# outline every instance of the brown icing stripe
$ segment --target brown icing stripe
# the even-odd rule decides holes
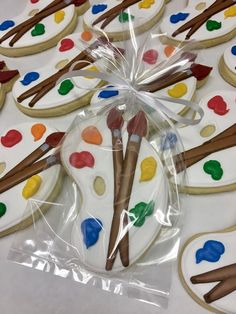
[[[190,39],[193,34],[210,18],[216,14],[235,4],[235,0],[216,0],[213,4],[203,11],[203,12],[187,22],[175,31],[171,36],[175,37],[179,34],[189,29],[189,31],[186,36],[186,39]]]
[[[127,8],[141,1],[142,0],[124,0],[123,2],[107,11],[96,19],[92,24],[92,26],[94,26],[104,20],[104,21],[100,28],[103,29],[113,20],[121,13]]]
[[[36,15],[21,23],[15,27],[13,28],[8,32],[1,38],[0,39],[0,44],[12,36],[15,35],[11,40],[9,43],[9,47],[13,47],[16,42],[28,31],[35,25],[45,18],[66,7],[72,4],[76,5],[77,6],[81,5],[87,1],[83,0],[80,1],[76,0],[71,0],[65,1],[59,0],[55,0],[47,6],[36,14]]]
[[[204,296],[206,303],[211,303],[228,295],[236,290],[236,264],[232,264],[227,266],[216,269],[205,273],[194,276],[190,279],[193,284],[201,284],[208,283],[219,282],[215,287],[206,294]]]

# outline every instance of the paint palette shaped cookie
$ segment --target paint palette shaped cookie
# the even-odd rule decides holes
[[[80,46],[86,45],[93,42],[93,37],[91,33],[85,32],[87,33],[76,33],[66,37],[59,42],[56,48],[54,57],[44,66],[26,73],[19,78],[15,84],[12,92],[18,108],[24,113],[30,116],[43,117],[56,116],[63,115],[88,104],[93,92],[89,91],[97,86],[102,82],[98,79],[90,77],[75,77],[73,80],[69,79],[64,80],[61,84],[55,85],[61,74],[62,69],[66,67],[66,65],[77,57],[82,51],[78,46],[80,43]],[[83,69],[94,71],[98,70],[95,63],[90,65]],[[52,78],[54,85],[50,88],[51,83],[50,78]],[[42,82],[46,82],[44,86],[40,86]],[[59,74],[57,78],[51,76]]]
[[[200,105],[204,111],[204,116],[201,122],[197,125],[184,127],[179,129],[179,133],[185,149],[185,160],[187,167],[187,186],[183,189],[190,193],[197,194],[214,193],[232,190],[236,188],[236,166],[234,162],[236,154],[236,132],[235,128],[236,106],[236,95],[235,91],[218,91],[213,92],[206,96],[200,101]]]
[[[191,76],[185,79],[179,79],[178,78],[174,84],[168,83],[168,79],[172,79],[173,75],[160,81],[161,84],[165,84],[168,86],[153,92],[156,96],[162,96],[172,98],[175,100],[181,99],[182,100],[193,100],[195,93],[196,89],[202,87],[206,83],[207,79],[211,72],[212,68],[204,65],[193,63],[195,64],[194,69]],[[163,45],[160,43],[156,46],[153,42],[150,46],[146,48],[143,52],[140,63],[139,68],[143,67],[143,73],[150,71],[149,72],[149,76],[153,75],[153,70],[159,65],[175,54],[175,47],[168,45]],[[112,102],[113,97],[118,96],[118,97],[124,95],[124,91],[111,89],[110,88],[101,91],[95,92],[91,100],[91,105],[94,106],[104,100],[104,104]],[[169,108],[174,112],[183,116],[188,110],[185,106],[179,103],[171,103],[168,101],[163,100],[162,103]],[[173,74],[177,76],[177,71]],[[179,74],[179,78],[182,76]],[[157,86],[160,84],[158,82]],[[158,73],[158,67],[157,70]]]
[[[201,47],[207,47],[214,46],[231,39],[236,35],[236,6],[234,0],[225,1],[223,0],[189,0],[188,5],[186,8],[180,11],[173,12],[170,16],[164,18],[160,26],[162,34],[166,34],[166,39],[173,44],[178,44],[181,42],[190,40],[192,41],[196,41],[196,46]]]
[[[129,261],[124,265],[119,254],[117,254],[112,270],[119,271],[132,264],[147,250],[160,231],[162,224],[160,218],[165,216],[167,206],[168,194],[167,182],[161,160],[154,149],[143,136],[135,170],[129,170],[135,162],[131,162],[128,167],[128,176],[124,170],[122,180],[128,180],[120,183],[120,191],[115,186],[120,165],[116,167],[113,159],[112,144],[120,130],[115,130],[113,135],[107,124],[107,118],[103,116],[90,119],[82,122],[67,135],[62,145],[61,154],[62,162],[67,172],[75,181],[81,193],[82,202],[77,219],[72,231],[71,238],[72,243],[78,250],[82,262],[89,268],[99,272],[112,269],[106,263],[112,236],[114,213],[114,198],[118,190],[117,205],[123,191],[125,194],[130,187],[128,182],[130,173],[134,173],[132,189],[127,211],[128,215],[129,243]],[[130,159],[127,152],[129,144],[127,144],[128,137],[125,123],[120,134],[123,140],[123,154],[121,150],[121,159],[126,149],[126,159]],[[119,219],[125,214],[123,208]]]
[[[1,109],[4,103],[6,95],[11,90],[14,83],[18,77],[19,76],[19,72],[16,70],[11,70],[7,69],[6,65],[4,61],[0,61],[0,109]]]
[[[180,257],[179,264],[179,272],[182,283],[192,298],[199,304],[207,309],[216,313],[225,313],[236,314],[236,254],[234,249],[235,245],[236,233],[235,227],[230,229],[222,231],[195,235],[185,244]]]
[[[230,45],[225,51],[223,55],[220,60],[219,67],[219,71],[221,75],[224,79],[226,81],[230,84],[234,86],[236,86],[236,44],[232,44],[234,45]]]
[[[45,202],[52,202],[56,197],[59,192],[62,178],[61,177],[61,166],[56,165],[38,174],[0,194],[0,236],[4,236],[18,230],[26,227],[32,223],[32,212],[36,213],[39,208],[43,211],[47,210],[49,206]],[[56,131],[56,130],[44,124],[38,123],[26,123],[22,124],[16,125],[10,129],[6,130],[1,134],[0,141],[0,179],[26,157],[30,154],[42,144],[44,143],[47,136]],[[29,203],[29,199],[35,199],[35,203]]]
[[[130,1],[113,0],[109,1],[102,1],[97,4],[95,4],[88,10],[84,16],[83,22],[86,29],[92,29],[96,32],[105,32],[107,36],[111,38],[115,41],[121,41],[126,39],[130,37],[130,33],[129,29],[131,20],[134,26],[134,30],[135,34],[139,34],[144,32],[153,27],[158,21],[161,17],[164,11],[165,5],[167,1],[163,0],[144,0]],[[94,24],[97,19],[102,19],[102,20],[95,24]],[[103,19],[103,14],[106,14],[105,18]]]
[[[22,56],[37,53],[50,48],[56,45],[60,39],[71,33],[77,25],[77,15],[85,12],[89,7],[89,2],[85,0],[79,1],[75,0],[71,1],[51,0],[28,0],[24,11],[17,16],[10,19],[8,17],[4,20],[0,21],[0,53],[7,56]]]

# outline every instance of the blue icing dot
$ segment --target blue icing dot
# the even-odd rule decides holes
[[[231,48],[231,52],[235,57],[236,55],[236,45]]]
[[[101,231],[103,226],[102,222],[98,219],[92,218],[87,218],[89,219],[85,219],[81,224],[81,229],[83,236],[83,240],[85,244],[87,249],[95,244],[98,240],[100,231]]]
[[[224,246],[221,242],[213,240],[208,240],[210,241],[205,242],[204,247],[196,251],[196,263],[198,264],[202,261],[204,260],[208,262],[214,263],[219,261],[221,257],[221,255],[223,255],[225,251],[225,247]]]
[[[98,14],[98,13],[102,12],[107,9],[107,5],[105,4],[99,4],[97,5],[93,5],[92,9],[92,13],[94,14]]]
[[[170,22],[173,24],[175,24],[179,22],[180,21],[184,21],[189,15],[189,13],[185,13],[179,12],[181,13],[171,15],[170,18]]]
[[[40,75],[38,72],[30,72],[26,74],[21,82],[23,84],[21,85],[27,86],[38,79],[39,79]]]
[[[161,145],[161,150],[164,150],[176,148],[175,147],[178,140],[177,137],[175,133],[169,132],[166,136],[162,138]]]
[[[107,89],[109,90],[104,90],[100,92],[98,96],[99,98],[103,98],[105,99],[113,97],[118,95],[119,93],[119,91],[117,90],[111,90]],[[114,87],[112,86],[107,86],[110,87]]]
[[[1,23],[3,24],[0,24],[0,31],[4,31],[14,26],[15,26],[15,22],[11,20],[7,20]]]

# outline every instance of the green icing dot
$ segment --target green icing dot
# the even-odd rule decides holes
[[[0,217],[4,216],[6,212],[7,208],[5,204],[0,202]]]
[[[68,80],[63,81],[60,86],[58,90],[59,94],[62,95],[66,95],[74,88],[74,84],[71,82],[72,81],[68,79]]]
[[[215,20],[208,20],[206,24],[206,27],[208,31],[212,31],[220,29],[222,25],[222,23]]]
[[[127,14],[129,13],[123,12],[119,15],[119,22],[122,23],[128,22],[131,17],[131,20],[135,19],[134,18],[134,16],[132,15]]]
[[[220,163],[216,160],[210,160],[206,162],[203,167],[204,171],[208,174],[210,174],[213,180],[217,180],[216,181],[221,179],[223,175],[223,170]]]
[[[37,24],[36,24],[34,29],[31,31],[31,35],[34,36],[39,36],[44,34],[45,32],[45,28],[44,24],[39,24],[41,23]]]
[[[152,215],[154,210],[155,203],[152,200],[149,204],[142,202],[139,203],[133,208],[129,211],[129,215],[130,219],[133,223],[135,227],[141,227],[145,222],[146,217]]]

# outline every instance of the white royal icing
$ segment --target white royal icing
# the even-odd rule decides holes
[[[65,14],[64,19],[60,23],[56,23],[54,19],[54,14],[50,15],[39,22],[45,26],[45,34],[38,36],[31,36],[31,32],[34,27],[26,33],[15,43],[13,47],[9,47],[9,43],[12,37],[1,43],[0,47],[7,48],[23,48],[41,44],[47,41],[52,39],[63,31],[67,27],[70,25],[76,12],[74,4],[63,9]],[[41,0],[36,3],[32,3],[28,0],[26,6],[23,12],[17,16],[10,19],[15,22],[15,26],[16,26],[30,18],[29,13],[33,10],[37,10],[37,9],[41,10],[51,3],[51,0]],[[9,31],[12,29],[10,28],[4,31],[0,31],[0,38]]]
[[[139,73],[143,73],[146,71],[152,71],[150,70],[157,66],[157,74],[158,72],[158,64],[169,58],[165,53],[165,48],[169,46],[165,45],[162,45],[158,39],[150,41],[152,42],[144,48],[143,54],[149,50],[154,49],[158,53],[158,57],[156,63],[152,65],[144,61],[142,57],[139,58],[142,60],[138,60],[139,72],[142,68],[144,70]],[[178,99],[192,100],[196,90],[197,86],[197,80],[194,76],[179,82],[185,84],[187,88],[187,92],[183,96]],[[114,97],[105,99],[99,97],[100,91],[96,91],[91,100],[91,106],[95,107],[97,104],[101,103],[107,104],[114,101]],[[167,101],[162,101],[163,104],[171,109],[174,113],[180,113],[185,107],[178,103],[171,103]],[[167,92],[172,89],[177,84],[173,84],[168,87],[154,93],[156,95],[168,97],[172,97]],[[124,91],[120,90],[118,96],[124,95]],[[124,43],[124,50],[126,46]],[[173,97],[176,101],[177,98]],[[119,45],[120,47],[120,42]]]
[[[174,12],[168,17],[164,18],[160,26],[162,33],[166,34],[169,38],[181,41],[185,40],[185,37],[189,30],[179,34],[175,37],[172,36],[173,32],[190,20],[199,14],[216,1],[214,0],[191,0],[186,8],[179,11]],[[226,9],[211,17],[210,20],[214,20],[222,23],[222,27],[218,30],[208,31],[205,23],[192,35],[190,39],[193,40],[203,41],[212,39],[227,35],[229,33],[235,29],[236,21],[236,16],[230,17],[225,18],[224,13],[227,9]],[[174,24],[170,22],[170,16],[174,14],[178,14],[180,12],[185,13],[189,13],[189,16],[183,21],[179,21],[178,23]],[[196,7],[202,2],[206,3],[206,7],[201,10],[197,10]]]
[[[139,2],[127,8],[124,12],[128,13],[134,16],[134,18],[132,21],[134,28],[141,26],[147,23],[157,15],[162,9],[165,4],[165,0],[154,0],[154,3],[148,8],[139,8]],[[118,5],[123,1],[120,0],[110,0],[109,2],[101,0],[99,4],[103,4],[107,5],[106,10],[96,14],[92,14],[93,6],[85,13],[84,18],[84,23],[89,27],[95,29],[93,30],[99,29],[103,22],[103,21],[97,24],[93,27],[92,25],[93,21],[110,9]],[[129,30],[129,23],[127,22],[121,23],[118,16],[107,25],[103,30],[107,33],[118,33]]]
[[[38,191],[33,197],[36,203],[36,205],[25,199],[22,195],[22,191],[26,183],[26,181],[19,184],[7,191],[2,193],[0,196],[0,201],[6,205],[7,209],[5,215],[0,218],[0,233],[7,229],[16,225],[27,218],[31,217],[32,213],[41,207],[44,201],[46,202],[52,193],[58,183],[61,166],[56,165],[38,174],[42,178],[42,182]],[[31,128],[35,123],[25,123],[23,124],[16,125],[9,129],[4,131],[0,136],[5,136],[8,131],[13,129],[19,131],[22,135],[22,140],[14,146],[10,148],[5,147],[0,143],[0,162],[6,163],[6,168],[4,172],[0,174],[1,177],[14,167],[43,143],[44,143],[47,136],[56,131],[56,130],[44,124],[46,128],[46,131],[41,139],[37,141],[34,141],[34,137],[31,133]],[[48,155],[52,153],[54,151],[50,151]]]
[[[204,111],[204,116],[201,122],[195,126],[189,126],[181,128],[178,130],[183,143],[184,149],[187,150],[200,145],[209,140],[231,126],[235,123],[236,109],[236,102],[235,104],[236,95],[236,91],[217,91],[209,94],[200,101],[200,106]],[[236,183],[236,164],[233,162],[236,155],[236,147],[232,147],[227,149],[216,152],[209,155],[193,165],[187,168],[187,186],[192,187],[202,187],[208,188],[224,186]],[[223,176],[219,181],[213,180],[210,175],[204,172],[203,167],[205,163],[210,160],[215,160],[219,161],[223,170]],[[217,115],[212,109],[208,108],[207,104],[210,99],[217,95],[222,96],[226,103],[229,110],[225,115]],[[208,137],[202,137],[200,134],[201,130],[208,125],[214,125],[216,129],[214,133]]]
[[[232,47],[235,46],[236,46],[236,42],[235,44],[229,46],[225,51],[223,56],[224,60],[225,63],[229,70],[235,74],[236,74],[236,55],[233,55],[231,51]]]
[[[25,86],[20,82],[24,79],[25,74],[20,77],[15,83],[12,91],[14,97],[17,103],[17,99],[20,95],[49,77],[53,74],[59,71],[56,67],[58,63],[64,60],[70,61],[74,58],[83,50],[90,44],[94,41],[93,37],[89,42],[84,42],[81,38],[81,33],[76,33],[66,37],[59,42],[56,48],[55,54],[52,60],[49,61],[45,67],[41,67],[37,69],[32,70],[33,72],[37,72],[40,74],[40,78],[27,86]],[[91,89],[95,88],[99,84],[100,80],[95,78],[75,77],[71,80],[75,87],[66,95],[60,95],[58,91],[60,84],[53,88],[36,103],[33,108],[30,108],[28,104],[33,97],[28,98],[19,104],[22,107],[33,110],[34,109],[43,111],[44,109],[61,108],[59,107],[65,105],[68,103],[75,101],[89,93]],[[65,51],[60,51],[61,44],[65,38],[70,39],[74,42],[74,46],[72,49]],[[92,64],[89,64],[87,68],[93,67],[94,66],[98,67],[99,61]],[[78,107],[80,104],[78,102]]]
[[[217,282],[213,283],[197,284],[192,284],[190,280],[191,277],[200,274],[226,266],[231,264],[236,263],[236,253],[235,248],[236,230],[231,232],[217,233],[213,233],[202,235],[198,237],[192,241],[185,247],[181,260],[181,268],[183,277],[187,285],[191,292],[204,302],[203,296],[207,293],[214,287],[217,285]],[[201,249],[208,240],[212,240],[221,242],[225,248],[225,253],[221,255],[219,262],[209,262],[204,260],[197,264],[195,255],[198,250]],[[209,305],[213,308],[224,313],[235,314],[236,312],[236,290],[230,294],[218,300],[213,302]]]
[[[111,133],[106,124],[106,118],[94,118],[80,123],[77,127],[68,134],[62,146],[62,161],[68,173],[76,182],[81,192],[82,198],[82,204],[78,214],[77,220],[72,231],[71,239],[72,243],[78,250],[81,259],[84,264],[94,270],[103,272],[105,269],[106,259],[113,213],[113,201],[114,193],[113,168],[112,145]],[[130,264],[134,263],[148,248],[160,231],[162,224],[162,220],[166,213],[168,196],[167,189],[167,184],[162,163],[152,146],[143,137],[137,164],[131,198],[129,205],[129,210],[140,202],[148,203],[153,200],[155,203],[155,208],[153,214],[146,218],[144,225],[140,227],[131,226],[129,233]],[[101,220],[103,225],[98,241],[92,246],[87,249],[84,243],[81,228],[81,223],[84,219],[93,217],[97,218]],[[70,154],[76,152],[89,151],[95,157],[95,164],[93,168],[89,168],[77,169],[71,166],[69,160]],[[152,180],[139,183],[140,175],[141,175],[140,164],[143,159],[150,156],[154,157],[157,162],[157,170],[155,175]],[[100,146],[88,144],[81,139],[81,133],[86,126],[94,125],[102,133],[103,141]],[[101,176],[105,180],[106,190],[104,195],[98,197],[93,190],[93,181],[96,176]],[[114,272],[123,269],[120,258],[118,254],[113,267]],[[126,146],[127,138],[126,131],[122,131],[123,136],[124,146]]]

